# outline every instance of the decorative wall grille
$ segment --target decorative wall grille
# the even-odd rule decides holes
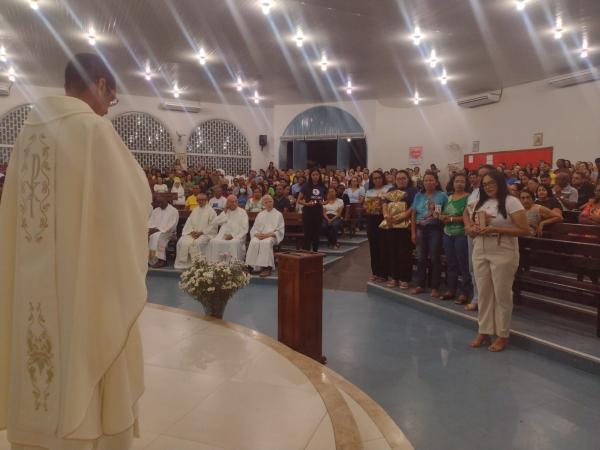
[[[33,106],[32,104],[24,104],[10,110],[0,118],[0,164],[9,162],[12,149],[24,123]]]
[[[220,119],[211,119],[200,124],[191,132],[187,147],[187,167],[197,167],[201,165],[214,169],[223,169],[227,175],[239,175],[248,173],[251,166],[251,154],[248,142],[243,133],[231,122]]]

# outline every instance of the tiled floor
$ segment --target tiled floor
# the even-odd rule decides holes
[[[383,406],[405,433],[416,449],[551,450],[600,450],[600,380],[595,376],[514,347],[500,354],[491,354],[484,349],[472,350],[467,346],[473,331],[377,295],[356,292],[324,290],[324,353],[328,359],[328,366],[350,380]],[[277,336],[276,287],[251,285],[231,300],[224,317],[273,337]],[[148,281],[152,301],[179,307],[200,310],[196,304],[177,289],[177,280],[151,276]],[[378,448],[376,438],[369,444]]]
[[[331,450],[337,448],[331,417],[321,396],[307,376],[285,357],[256,338],[229,328],[187,315],[162,310],[148,306],[143,313],[140,322],[144,346],[146,391],[140,403],[140,420],[142,439],[136,440],[132,450],[244,450],[292,450],[296,449]],[[344,398],[354,418],[352,425],[367,448],[390,449],[380,430],[363,409],[348,395],[343,393]],[[0,450],[9,450],[4,433],[0,433]]]

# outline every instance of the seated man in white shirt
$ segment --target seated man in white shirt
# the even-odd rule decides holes
[[[154,268],[160,268],[166,266],[166,248],[170,239],[175,236],[179,219],[179,212],[171,205],[170,205],[165,197],[162,196],[157,199],[158,203],[158,207],[153,210],[148,222],[149,265]]]
[[[256,271],[260,270],[260,277],[267,277],[271,274],[274,263],[273,246],[280,243],[283,240],[285,229],[284,219],[282,213],[275,209],[273,198],[269,195],[262,196],[262,202],[264,209],[257,215],[253,226],[250,232],[251,237],[246,258],[246,264],[251,267]]]
[[[174,266],[175,269],[186,269],[190,267],[193,259],[200,257],[206,257],[208,244],[210,240],[216,235],[216,230],[214,224],[217,215],[213,208],[208,205],[208,199],[206,194],[202,193],[197,196],[199,206],[193,209],[187,220],[182,232],[182,235],[177,244],[177,254]]]
[[[217,236],[210,240],[207,250],[207,261],[214,263],[227,259],[242,261],[245,259],[245,244],[249,226],[247,213],[244,209],[239,207],[235,196],[231,195],[227,197],[224,211],[215,219],[214,224],[220,227]]]
[[[225,207],[227,200],[222,194],[222,189],[219,187],[215,187],[213,190],[213,197],[209,201],[209,205],[218,213],[225,209]]]

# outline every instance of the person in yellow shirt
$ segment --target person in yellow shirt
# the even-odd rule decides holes
[[[185,205],[185,209],[191,211],[200,205],[199,204],[197,198],[200,192],[200,190],[198,186],[193,186],[192,189],[192,193],[186,198]]]

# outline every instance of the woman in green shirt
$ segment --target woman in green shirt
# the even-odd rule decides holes
[[[449,198],[444,208],[441,218],[444,224],[443,244],[447,262],[447,275],[446,279],[447,291],[442,297],[443,301],[454,299],[458,291],[459,296],[455,303],[460,304],[466,303],[471,285],[471,279],[469,269],[469,258],[467,237],[464,230],[463,215],[469,194],[467,190],[468,180],[465,174],[459,173],[452,178],[451,183],[454,189],[454,193]],[[461,280],[459,285],[459,273]]]

